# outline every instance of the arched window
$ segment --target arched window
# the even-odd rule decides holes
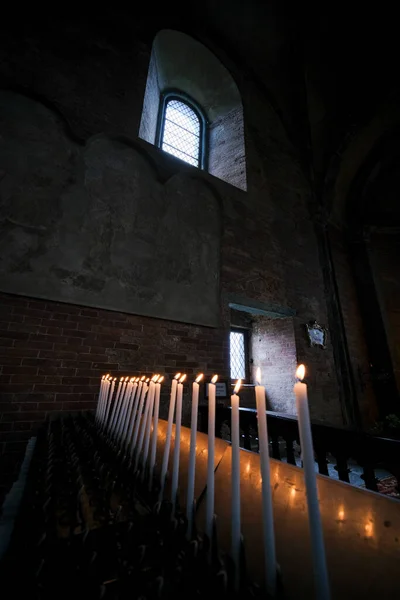
[[[154,39],[150,60],[139,133],[139,137],[193,166],[205,170],[210,174],[243,190],[247,190],[243,108],[239,91],[230,73],[222,64],[205,46],[182,32],[170,30],[160,30]]]
[[[205,150],[205,119],[198,108],[194,106],[193,102],[179,95],[170,93],[163,95],[160,105],[158,144],[161,149],[190,164],[195,167],[204,168]]]

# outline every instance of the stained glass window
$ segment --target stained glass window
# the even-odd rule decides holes
[[[164,103],[163,125],[162,123],[160,146],[163,150],[171,154],[195,167],[201,167],[202,143],[202,124],[196,111],[192,109],[190,105],[176,98],[172,98]]]
[[[234,330],[230,332],[230,371],[231,379],[239,379],[246,380],[246,363],[247,359],[246,344],[245,333]]]

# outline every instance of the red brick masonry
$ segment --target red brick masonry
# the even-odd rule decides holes
[[[200,371],[209,374],[216,372],[227,375],[229,360],[228,335],[223,329],[215,329],[71,305],[4,294],[0,294],[0,454],[22,452],[28,439],[37,426],[51,412],[90,409],[95,408],[101,375],[107,372],[127,374],[160,372],[168,376],[181,369],[189,375]]]

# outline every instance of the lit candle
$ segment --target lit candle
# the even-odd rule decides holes
[[[179,476],[180,448],[181,423],[182,413],[183,382],[186,378],[186,375],[182,375],[177,386],[176,407],[175,437],[173,461],[173,468],[171,490],[171,501],[173,506],[173,510],[175,510],[177,495]]]
[[[102,397],[104,389],[105,379],[105,375],[103,375],[101,379],[100,388],[99,390],[98,401],[95,414],[95,419],[96,423],[99,419],[99,416],[101,411],[101,407]]]
[[[143,467],[142,476],[143,480],[147,463],[150,441],[151,427],[153,414],[154,404],[154,400],[156,387],[156,383],[160,375],[155,375],[151,383],[150,382],[151,387],[148,398],[149,407],[148,412],[147,419],[145,423],[144,446],[142,462]]]
[[[100,420],[100,426],[101,426],[104,420],[107,406],[107,401],[110,385],[110,383],[111,379],[109,374],[108,373],[105,377],[103,390],[102,399],[101,409]]]
[[[104,376],[103,375],[101,383],[99,398],[96,415],[96,422],[101,425],[103,415],[105,394],[108,388],[107,386],[108,374]]]
[[[160,500],[162,500],[164,491],[165,482],[167,471],[169,459],[172,430],[172,427],[175,409],[176,396],[178,380],[182,373],[177,373],[171,383],[170,401],[168,417],[166,437],[164,449],[163,461],[162,466],[161,473]]]
[[[122,386],[124,381],[124,377],[121,377],[118,386],[114,402],[110,420],[109,429],[110,434],[111,434],[114,427],[115,419],[117,411],[119,407],[119,401],[122,389]]]
[[[194,503],[195,468],[197,431],[198,411],[199,387],[199,383],[203,377],[203,374],[200,374],[193,383],[192,388],[192,399],[191,422],[190,451],[188,473],[187,502],[186,510],[188,526],[187,531],[187,536],[190,540],[192,536],[193,521]]]
[[[161,384],[165,377],[161,376],[156,383],[155,389],[154,412],[153,427],[151,443],[150,463],[149,482],[149,490],[152,490],[153,475],[156,457],[156,452],[158,432],[159,408],[160,402],[160,398]]]
[[[131,394],[129,400],[129,404],[127,409],[127,413],[122,433],[122,444],[125,445],[127,440],[128,432],[131,420],[136,394],[138,388],[138,384],[139,378],[134,378],[133,382]]]
[[[214,507],[214,479],[215,445],[215,424],[216,402],[216,382],[219,376],[215,374],[208,386],[208,452],[207,475],[206,513],[206,533],[210,541],[210,551],[211,547],[213,529]]]
[[[141,394],[145,378],[145,376],[141,376],[143,377],[138,381],[138,387],[137,387],[135,399],[131,414],[130,421],[128,428],[126,448],[128,449],[130,444],[132,444],[134,429],[136,422],[136,418],[138,410],[139,403],[141,398]]]
[[[327,569],[322,526],[319,508],[313,446],[306,384],[302,382],[305,374],[305,369],[304,365],[300,365],[295,373],[299,381],[294,386],[294,390],[296,401],[301,450],[307,499],[312,555],[316,592],[316,596],[318,600],[326,600],[330,598],[330,589]]]
[[[114,378],[111,382],[111,384],[109,388],[107,400],[107,405],[105,413],[104,424],[104,429],[106,429],[108,423],[110,412],[112,401],[113,394],[116,380],[116,378]]]
[[[128,383],[126,388],[125,395],[123,402],[119,424],[117,428],[116,434],[117,442],[120,442],[121,440],[127,414],[130,399],[133,387],[133,378],[131,378]]]
[[[258,385],[255,387],[258,424],[259,450],[260,458],[260,466],[262,482],[262,498],[263,520],[264,549],[265,571],[267,591],[274,597],[276,587],[276,558],[274,528],[272,498],[270,478],[270,468],[268,446],[268,434],[267,427],[266,406],[265,387],[261,385],[261,373],[258,367],[256,377]]]
[[[119,427],[121,418],[127,390],[128,383],[129,377],[127,376],[124,381],[122,386],[120,395],[119,404],[116,411],[113,428],[111,435],[115,438],[117,434]]]
[[[138,468],[139,460],[142,450],[145,438],[147,423],[150,408],[151,400],[152,395],[153,397],[155,387],[154,376],[149,383],[148,392],[145,403],[144,408],[143,414],[139,428],[138,440],[137,445],[135,463],[135,470]]]
[[[239,398],[238,394],[241,384],[241,380],[239,379],[234,389],[234,393],[231,397],[231,448],[232,456],[231,479],[232,487],[231,500],[232,504],[231,543],[231,548],[232,556],[235,567],[235,572],[234,579],[236,592],[239,590],[240,580],[240,557],[241,535],[240,489],[240,451],[239,442],[240,438],[239,415]]]
[[[134,453],[138,437],[139,430],[140,424],[141,426],[143,408],[145,397],[148,390],[147,382],[150,380],[147,378],[143,383],[140,400],[139,402],[136,419],[133,435],[132,443],[131,448],[131,456],[132,458]]]

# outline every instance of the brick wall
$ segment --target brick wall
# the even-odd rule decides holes
[[[292,415],[296,413],[293,386],[294,374],[297,366],[296,347],[294,337],[293,318],[273,319],[266,317],[255,317],[253,321],[251,340],[251,356],[254,362],[254,369],[259,366],[261,368],[262,382],[266,389],[267,399],[267,408],[273,411],[286,413]]]
[[[222,117],[218,118],[210,127],[209,132],[209,153],[208,162],[209,172],[213,175],[228,182],[241,189],[246,190],[247,186],[246,177],[246,163],[245,152],[243,144],[244,135],[244,131],[243,111],[242,107],[238,107]]]
[[[0,294],[0,453],[20,453],[37,425],[53,412],[95,408],[101,375],[107,372],[115,374],[162,373],[168,379],[179,370],[190,375],[200,372],[211,374],[216,372],[226,377],[228,373],[228,338],[224,330],[207,328],[95,309],[4,294]],[[164,389],[164,402],[167,396],[168,382]],[[160,415],[166,416],[163,402]],[[184,420],[188,417],[188,411],[184,411]]]

